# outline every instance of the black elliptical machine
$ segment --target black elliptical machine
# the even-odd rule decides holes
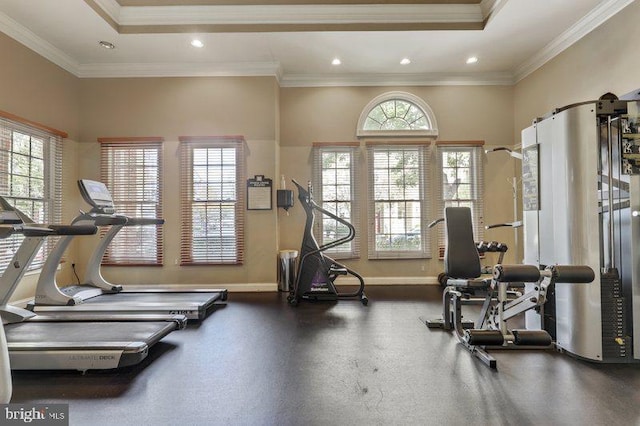
[[[359,274],[322,253],[325,251],[355,239],[355,229],[352,224],[317,205],[312,199],[312,187],[309,182],[307,191],[293,179],[298,191],[298,198],[306,214],[306,223],[299,257],[299,261],[294,285],[287,299],[292,306],[296,306],[300,300],[321,301],[333,301],[345,298],[358,298],[363,305],[368,305],[368,300],[364,292],[365,281]],[[325,245],[319,246],[313,234],[313,227],[316,210],[346,226],[349,231],[348,235]],[[342,275],[351,275],[356,277],[360,283],[358,291],[347,293],[340,293],[335,286],[335,280]]]

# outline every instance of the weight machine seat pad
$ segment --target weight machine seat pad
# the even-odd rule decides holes
[[[478,278],[481,274],[481,266],[480,259],[474,239],[472,222],[471,211],[468,207],[446,207],[445,212],[446,244],[444,258],[444,273],[451,278],[468,279]]]
[[[595,278],[595,273],[591,267],[583,265],[556,265],[551,267],[556,283],[591,283]]]
[[[540,271],[537,266],[529,265],[508,265],[502,264],[494,266],[493,279],[499,282],[537,282],[540,278]]]

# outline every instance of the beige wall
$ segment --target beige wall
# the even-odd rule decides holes
[[[278,249],[299,247],[303,225],[302,212],[296,207],[288,214],[276,209],[270,212],[247,211],[247,263],[240,267],[179,267],[173,263],[179,252],[179,236],[177,139],[183,135],[239,134],[245,136],[249,147],[248,175],[263,174],[274,179],[274,186],[278,188],[281,174],[304,182],[310,178],[310,150],[312,142],[354,141],[358,117],[368,102],[379,94],[393,90],[406,91],[422,98],[431,106],[437,118],[441,140],[485,140],[488,147],[518,144],[521,129],[528,126],[533,118],[562,105],[597,97],[608,91],[623,94],[640,87],[636,71],[640,63],[640,56],[633,54],[640,31],[634,19],[640,14],[640,3],[634,2],[619,14],[535,72],[513,86],[281,88],[272,77],[208,78],[78,79],[6,36],[0,33],[0,53],[5,60],[0,68],[0,109],[68,132],[70,137],[65,143],[65,220],[69,221],[78,208],[86,208],[78,197],[74,180],[80,177],[98,178],[99,148],[95,138],[110,136],[161,136],[165,138],[165,266],[161,268],[107,268],[106,278],[122,282],[165,282],[239,284],[248,289],[254,284],[275,283],[275,258]],[[519,168],[516,162],[502,153],[486,157],[485,223],[508,221],[513,219],[511,179]],[[360,231],[363,238],[362,258],[349,264],[367,277],[414,277],[435,276],[443,267],[437,260],[366,261],[366,209],[362,210]],[[80,275],[93,241],[85,239],[71,249],[60,282],[70,281],[69,263],[77,263]],[[486,238],[513,243],[513,231],[505,229],[487,232]],[[362,167],[358,191],[366,192],[366,168]],[[27,296],[32,286],[26,285],[13,299]],[[364,144],[361,140],[361,163],[365,165]],[[518,261],[511,250],[507,261]]]
[[[96,79],[82,80],[80,101],[81,125],[78,177],[99,179],[99,144],[95,141],[99,137],[161,136],[165,138],[164,151],[164,206],[165,264],[163,268],[151,267],[130,268],[114,267],[104,268],[103,273],[108,280],[120,283],[246,284],[251,287],[256,284],[276,283],[277,226],[277,211],[246,211],[245,216],[245,264],[241,266],[204,266],[178,267],[180,242],[178,137],[183,136],[224,135],[243,135],[247,141],[248,151],[247,163],[248,177],[259,174],[276,179],[277,127],[277,111],[275,107],[279,89],[274,78],[268,77],[251,78],[155,78],[133,79]],[[94,242],[84,238],[78,258],[79,264],[84,265]]]
[[[633,2],[619,13],[529,76],[516,84],[514,93],[515,129],[514,140],[520,140],[520,131],[531,125],[533,119],[548,113],[554,108],[561,107],[572,103],[597,99],[605,93],[611,92],[619,96],[640,88],[640,57],[637,53],[637,42],[640,38],[640,27],[637,22],[640,15],[640,2]]]
[[[75,77],[4,34],[0,33],[0,55],[3,59],[0,68],[0,110],[13,114],[68,133],[70,139],[64,140],[64,151],[65,167],[63,175],[65,189],[75,181],[75,139],[79,133],[79,101],[80,85],[79,80]],[[11,300],[17,300],[31,297],[38,274],[28,274],[14,294]],[[70,201],[63,205],[63,216],[66,221],[70,221],[79,205]],[[71,280],[68,266],[60,275],[60,279]],[[71,246],[68,253],[75,253],[76,247]],[[69,191],[65,191],[65,199],[69,199]]]
[[[79,80],[71,74],[53,64],[36,53],[0,32],[0,54],[2,58],[0,68],[0,110],[67,132],[70,139],[76,139],[79,131],[79,115],[78,102],[80,90]]]
[[[282,88],[281,93],[281,170],[289,181],[292,177],[303,184],[311,178],[311,146],[313,142],[333,142],[356,141],[356,130],[358,119],[363,109],[373,98],[385,92],[398,90],[411,93],[422,98],[433,110],[437,120],[440,134],[439,140],[459,141],[468,140],[485,140],[487,149],[492,146],[513,146],[513,122],[512,87],[502,86],[447,86],[443,87],[367,87],[315,88]],[[486,157],[485,223],[507,222],[513,219],[511,180],[514,165],[511,158],[504,154],[495,154]],[[367,240],[367,211],[363,205],[359,230],[362,240],[361,259],[345,262],[366,277],[405,277],[416,278],[433,277],[443,270],[442,262],[437,260],[367,260],[366,248]],[[304,215],[301,209],[294,207],[289,216],[280,211],[280,232],[281,248],[299,248],[304,226]],[[360,160],[361,172],[357,191],[365,198],[367,189],[365,148],[362,140]],[[486,232],[486,238],[513,244],[513,231],[503,229]],[[435,250],[435,235],[432,246]]]

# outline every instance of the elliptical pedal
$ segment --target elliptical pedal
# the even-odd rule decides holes
[[[339,267],[331,266],[331,267],[328,272],[330,276],[331,275],[335,275],[337,276],[342,275],[346,275],[348,274],[348,270],[347,269],[343,267]]]

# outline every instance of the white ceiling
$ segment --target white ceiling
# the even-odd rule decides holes
[[[463,1],[455,6],[453,0],[431,2],[405,1],[412,4],[343,4],[355,2],[315,1],[324,5],[301,4],[293,0],[273,2],[185,0],[167,1],[134,0],[0,0],[0,30],[79,77],[275,75],[283,86],[472,84],[512,84],[527,75],[618,12],[634,0],[491,0]],[[414,29],[462,24],[476,29],[415,30]],[[199,50],[189,44],[195,35],[206,45]],[[117,45],[115,49],[107,50],[98,46],[101,39]],[[466,66],[465,61],[471,54],[480,58],[476,64]],[[316,31],[320,28],[360,29],[353,31]],[[379,31],[362,31],[368,25],[379,25]],[[342,66],[331,66],[334,56],[342,59]],[[398,62],[405,57],[411,58],[411,64],[403,66]],[[397,28],[415,28],[409,32]],[[253,24],[256,32],[246,28]]]

